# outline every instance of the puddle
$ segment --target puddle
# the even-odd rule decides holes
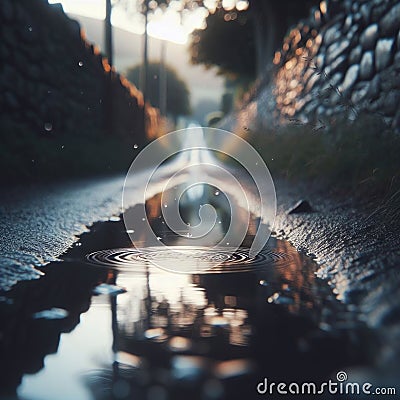
[[[44,268],[45,275],[36,281],[21,282],[10,291],[2,294],[6,301],[1,302],[0,336],[2,367],[0,390],[4,398],[52,400],[121,399],[157,400],[172,399],[257,399],[256,386],[264,377],[278,381],[322,381],[342,367],[363,363],[366,359],[361,350],[366,331],[357,318],[335,299],[327,285],[315,276],[316,263],[299,253],[287,242],[271,238],[267,247],[255,257],[250,257],[245,243],[253,238],[250,233],[240,248],[233,253],[229,247],[213,250],[205,246],[188,246],[170,232],[156,212],[151,220],[152,227],[162,240],[172,246],[133,248],[122,220],[118,218],[94,225],[89,233],[82,235],[79,246],[74,246],[64,255],[62,263],[53,263]],[[174,273],[155,265],[160,259],[167,260],[173,270],[187,273]],[[149,199],[148,208],[154,210],[160,197]],[[37,318],[45,311],[55,318]]]
[[[266,268],[287,262],[290,258],[289,254],[278,253],[270,250],[265,250],[253,257],[249,256],[249,250],[245,248],[233,249],[234,248],[217,249],[211,249],[207,247],[181,246],[170,246],[167,248],[163,247],[131,248],[103,250],[90,254],[86,257],[89,262],[100,265],[121,270],[138,271],[143,270],[143,265],[161,266],[172,272],[177,272],[178,268],[180,272],[189,273],[228,273],[247,272],[252,271],[256,268]]]

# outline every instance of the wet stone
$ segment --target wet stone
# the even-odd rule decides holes
[[[343,78],[343,74],[340,72],[336,72],[329,81],[329,84],[333,86],[335,88],[339,85]]]
[[[310,213],[314,212],[314,211],[310,203],[306,200],[302,199],[303,200],[299,200],[288,212],[288,214],[306,213]]]
[[[398,91],[392,90],[385,96],[384,105],[385,109],[385,113],[392,116],[395,115],[396,111],[398,110],[398,106],[400,102],[400,94]]]
[[[364,80],[366,80],[371,79],[374,73],[374,56],[372,51],[368,51],[363,55],[360,66],[360,78]]]
[[[370,84],[368,96],[371,100],[375,100],[379,97],[381,85],[381,79],[379,75],[375,75]]]
[[[327,71],[330,74],[334,72],[344,72],[347,63],[347,59],[345,55],[342,55],[334,60],[327,69]]]
[[[345,51],[349,48],[350,42],[348,39],[342,40],[344,41],[334,43],[329,46],[327,50],[327,63],[328,65],[332,62]]]
[[[340,28],[341,28],[340,24],[336,24],[334,25],[325,31],[324,38],[323,40],[325,45],[328,46],[330,45],[340,38],[341,36]]]
[[[400,3],[395,5],[394,5],[388,13],[381,19],[380,24],[381,29],[383,36],[387,36],[394,35],[396,32],[400,27]]]
[[[362,46],[364,50],[368,50],[373,49],[375,45],[378,38],[378,24],[373,24],[366,28],[363,32],[360,37],[360,43]]]
[[[315,59],[315,63],[318,70],[319,71],[321,71],[325,66],[325,54],[318,54],[318,55]]]
[[[343,32],[346,33],[350,30],[349,29],[353,26],[353,19],[351,15],[348,15],[345,20],[345,22],[343,28]]]
[[[387,4],[386,2],[382,2],[378,1],[372,6],[371,13],[371,20],[375,22],[379,22],[384,15],[387,11],[388,9]]]
[[[360,62],[362,54],[362,49],[361,45],[358,45],[352,50],[349,56],[349,63],[351,64],[355,64]]]
[[[377,43],[375,51],[375,64],[377,71],[380,71],[387,67],[390,63],[392,58],[393,52],[394,39],[393,38],[389,38],[387,39],[380,39]]]
[[[353,13],[357,13],[359,10],[359,4],[357,2],[353,2],[351,6],[351,10]]]
[[[351,101],[355,104],[356,104],[365,99],[368,93],[369,89],[369,84],[367,83],[365,84],[364,84],[358,89],[354,90],[352,95],[351,97]]]
[[[358,78],[359,74],[359,70],[360,68],[358,64],[354,65],[353,65],[347,70],[344,81],[342,85],[342,91],[346,91],[352,88],[356,82]]]
[[[362,16],[363,22],[366,24],[368,24],[370,20],[370,16],[371,10],[369,4],[362,4],[360,10]]]

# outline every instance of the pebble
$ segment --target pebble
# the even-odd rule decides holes
[[[300,200],[286,213],[291,214],[306,213],[310,213],[314,212],[313,208],[307,200]]]

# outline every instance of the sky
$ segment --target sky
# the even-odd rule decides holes
[[[148,31],[151,36],[162,39],[181,44],[186,44],[189,33],[197,28],[201,28],[204,24],[204,19],[208,15],[208,11],[204,8],[200,8],[190,13],[185,13],[181,24],[178,9],[179,1],[172,1],[171,5],[165,13],[158,10],[151,14],[149,18]],[[49,3],[62,3],[65,12],[98,19],[105,19],[105,0],[49,0]],[[127,13],[122,6],[113,6],[112,21],[113,25],[138,34],[142,34],[144,30],[144,19],[142,15],[136,11],[134,5]]]
[[[157,16],[150,21],[148,27],[150,36],[149,47],[149,60],[159,61],[161,50],[161,42],[158,38],[167,39],[166,62],[177,70],[179,74],[189,87],[191,94],[192,107],[201,102],[203,103],[209,101],[210,106],[220,102],[223,91],[223,78],[217,76],[215,69],[207,70],[202,66],[195,66],[189,63],[188,41],[187,37],[190,30],[203,24],[205,15],[198,15],[187,21],[187,28],[183,28],[173,19],[177,17],[170,14],[165,21]],[[142,62],[142,49],[143,17],[136,12],[129,15],[121,9],[114,7],[113,11],[114,39],[114,62],[117,70],[123,73],[129,66]],[[61,3],[66,13],[72,18],[78,20],[85,32],[88,40],[103,48],[103,20],[105,16],[105,0],[49,0],[49,3]]]

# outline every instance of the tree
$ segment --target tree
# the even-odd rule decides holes
[[[211,14],[206,19],[207,28],[203,30],[195,30],[192,35],[192,40],[190,45],[192,62],[196,64],[203,64],[209,67],[217,65],[220,74],[227,76],[231,79],[236,79],[238,75],[243,77],[253,79],[256,73],[255,62],[255,53],[254,32],[252,23],[249,19],[250,15],[248,11],[238,12],[227,12],[222,8]]]
[[[191,113],[190,104],[190,94],[186,84],[178,75],[174,69],[168,66],[165,66],[166,70],[167,92],[167,113],[171,115],[175,118],[180,115],[188,115]],[[153,106],[158,107],[160,106],[160,88],[159,81],[160,63],[156,62],[151,62],[148,66],[148,95],[147,97]],[[127,70],[126,75],[127,79],[137,86],[140,80],[140,76],[141,64],[132,67]]]
[[[192,35],[191,50],[192,62],[209,66],[214,65],[218,66],[221,74],[240,74],[244,72],[248,75],[260,76],[268,64],[272,61],[275,50],[279,47],[289,27],[300,18],[306,16],[312,5],[318,4],[320,0],[249,0],[249,10],[241,11],[234,9],[227,10],[223,8],[223,2],[219,1],[216,11],[206,18],[206,28],[202,30],[196,30]]]

